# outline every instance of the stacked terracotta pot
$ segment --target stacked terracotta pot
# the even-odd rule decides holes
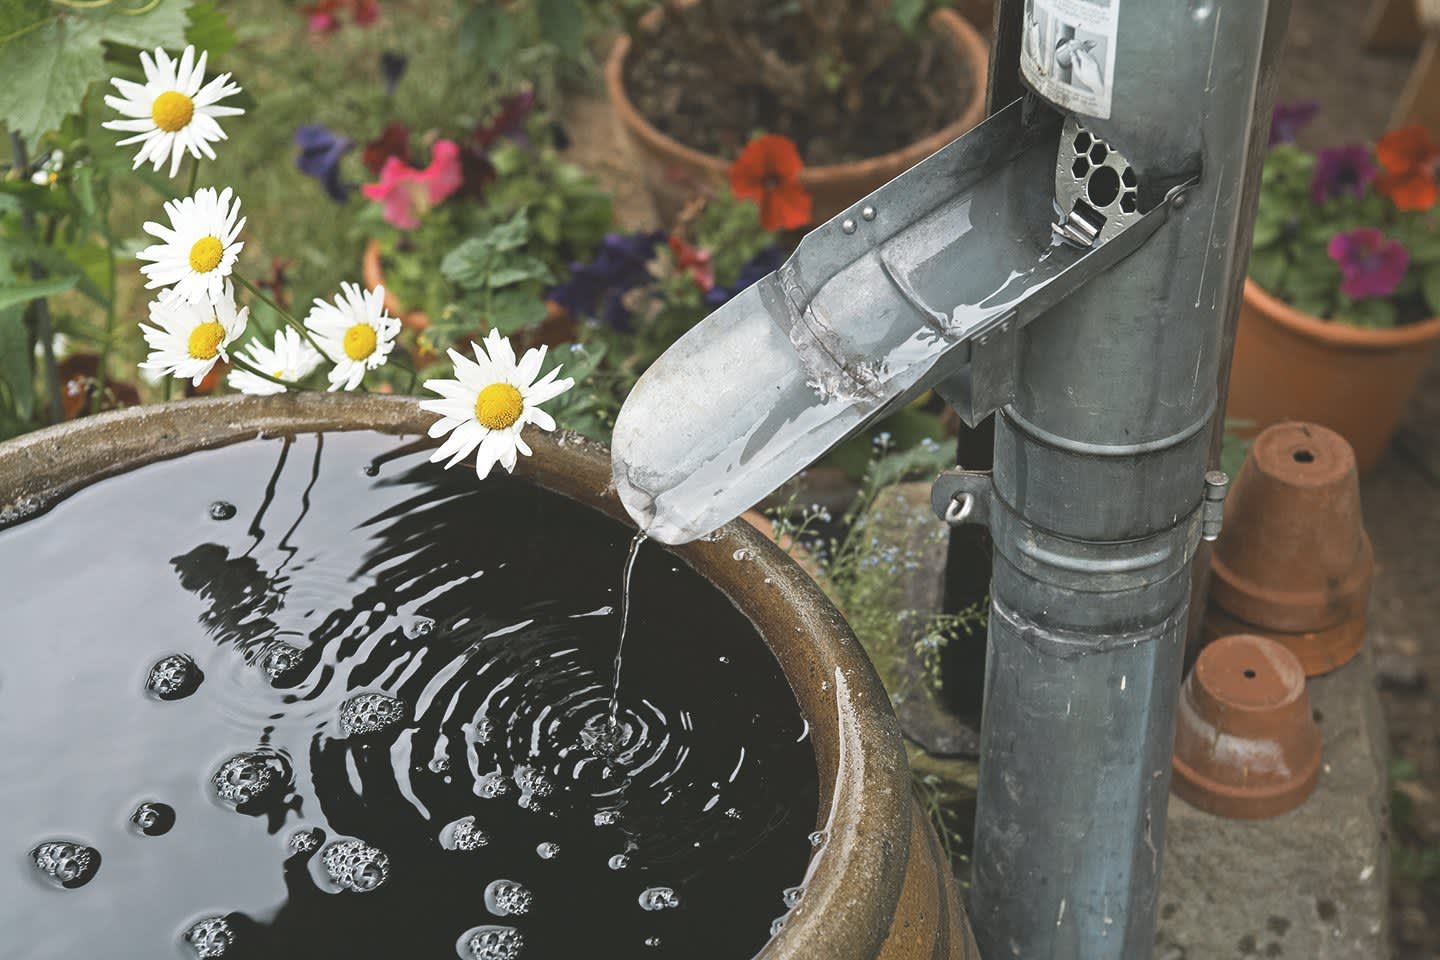
[[[1355,456],[1349,444],[1334,431],[1312,424],[1283,422],[1267,429],[1258,436],[1228,498],[1223,533],[1212,559],[1210,597],[1204,623],[1205,646],[1185,684],[1178,713],[1174,790],[1197,807],[1223,816],[1249,818],[1277,815],[1301,804],[1314,788],[1320,765],[1321,741],[1305,694],[1305,679],[1340,668],[1361,650],[1374,563],[1374,551],[1363,527]]]

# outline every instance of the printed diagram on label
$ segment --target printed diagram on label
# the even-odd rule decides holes
[[[1103,118],[1109,118],[1114,74],[1114,53],[1118,0],[1026,0],[1021,65],[1024,76],[1038,92],[1060,105],[1081,114]]]

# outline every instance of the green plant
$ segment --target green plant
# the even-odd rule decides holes
[[[1440,314],[1440,216],[1432,194],[1412,190],[1408,178],[1426,176],[1404,170],[1404,157],[1413,153],[1440,156],[1416,128],[1404,128],[1389,135],[1376,147],[1352,145],[1312,153],[1289,143],[1278,143],[1268,154],[1262,176],[1249,272],[1255,283],[1304,313],[1360,327],[1389,327]]]

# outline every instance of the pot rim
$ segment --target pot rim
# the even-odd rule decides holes
[[[799,175],[800,182],[809,189],[824,188],[868,175],[873,168],[894,165],[897,173],[919,162],[963,134],[984,118],[988,77],[988,44],[968,20],[952,8],[940,8],[931,14],[928,22],[931,30],[947,39],[968,67],[974,88],[970,102],[958,119],[925,137],[897,150],[846,163],[806,166]],[[727,176],[731,161],[686,145],[660,131],[639,112],[625,89],[624,66],[633,41],[630,35],[622,33],[616,39],[607,57],[604,72],[605,85],[609,99],[625,127],[654,151],[671,155],[721,178]],[[658,20],[663,18],[663,10],[657,8]]]
[[[804,960],[811,957],[876,956],[890,931],[907,868],[912,826],[910,774],[899,729],[882,683],[845,621],[809,576],[774,543],[740,519],[723,526],[714,539],[666,548],[706,578],[749,618],[780,663],[809,727],[819,775],[818,829],[826,831],[825,850],[811,858],[804,881],[806,894],[754,960]],[[227,396],[134,407],[55,425],[0,444],[0,521],[24,521],[91,483],[161,460],[258,438],[326,431],[367,430],[413,438],[419,447],[437,445],[425,435],[435,416],[420,409],[414,397],[303,393],[264,397]],[[535,456],[519,460],[516,475],[631,525],[613,489],[608,449],[576,434],[536,432],[527,437]],[[734,559],[744,549],[750,559]]]
[[[1440,339],[1440,317],[1434,317],[1420,322],[1387,329],[1360,328],[1322,319],[1298,310],[1266,291],[1247,276],[1244,287],[1244,299],[1253,308],[1281,327],[1304,338],[1320,341],[1331,346],[1376,351],[1389,351],[1424,345]]]

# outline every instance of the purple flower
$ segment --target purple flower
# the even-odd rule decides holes
[[[341,158],[354,145],[349,139],[338,136],[322,125],[305,125],[296,130],[294,140],[300,151],[296,159],[297,168],[303,173],[319,180],[330,197],[338,203],[344,203],[348,198],[350,187],[341,181],[339,175],[339,165]]]
[[[401,53],[393,51],[383,51],[380,57],[380,65],[386,96],[393,97],[396,89],[407,68],[408,62],[408,57]]]
[[[737,275],[735,282],[727,288],[717,285],[705,294],[704,299],[705,303],[712,308],[717,308],[767,275],[777,269],[783,262],[784,258],[780,247],[772,245],[762,250],[743,265]]]
[[[1374,297],[1385,297],[1392,294],[1401,281],[1409,264],[1410,257],[1404,246],[1398,241],[1387,241],[1379,229],[1364,227],[1333,235],[1327,247],[1329,257],[1340,266],[1343,276],[1341,291],[1345,296],[1356,300]]]
[[[472,136],[479,149],[487,150],[502,137],[511,139],[522,147],[528,147],[530,142],[526,127],[526,122],[536,103],[536,95],[532,88],[502,99],[499,114],[488,124],[480,124],[475,127]]]
[[[1269,142],[1269,146],[1294,142],[1300,132],[1313,121],[1320,110],[1320,103],[1313,101],[1303,101],[1289,104],[1276,104],[1272,113]]]
[[[641,232],[630,234],[609,234],[604,238],[596,255],[589,263],[571,264],[571,276],[566,282],[550,290],[547,298],[567,309],[573,316],[595,316],[598,307],[600,319],[610,327],[623,332],[629,329],[629,311],[623,300],[625,293],[652,280],[648,266],[657,246],[666,240],[664,232]]]
[[[1363,197],[1370,183],[1377,178],[1378,173],[1368,147],[1360,145],[1352,145],[1320,150],[1317,154],[1316,164],[1310,187],[1311,198],[1319,205],[1342,194],[1348,194],[1357,198]]]

